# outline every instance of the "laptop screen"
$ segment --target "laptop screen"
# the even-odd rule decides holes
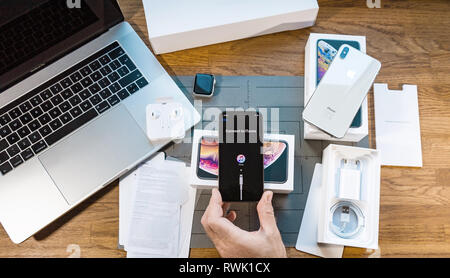
[[[115,0],[0,0],[0,93],[11,86],[76,48],[102,33],[124,19]]]

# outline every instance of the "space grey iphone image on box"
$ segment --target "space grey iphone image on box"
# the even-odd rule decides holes
[[[218,179],[219,183],[219,190],[222,196],[223,201],[229,202],[248,201],[259,201],[263,193],[264,187],[264,165],[262,149],[263,143],[262,116],[257,112],[228,112],[222,112],[219,122],[219,175]]]
[[[344,43],[339,49],[334,59],[305,108],[303,115],[304,120],[337,138],[344,137],[377,75],[381,67],[380,62],[373,58]]]

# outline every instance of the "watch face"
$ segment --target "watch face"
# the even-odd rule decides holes
[[[214,88],[214,77],[213,75],[205,74],[197,74],[195,78],[194,89],[194,93],[198,95],[202,95],[209,96],[213,94]]]

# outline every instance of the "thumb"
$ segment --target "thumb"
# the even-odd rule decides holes
[[[276,231],[278,231],[274,214],[274,210],[272,204],[273,191],[266,191],[263,195],[257,206],[257,210],[259,218],[260,225],[260,229],[264,230],[265,232],[272,233]]]

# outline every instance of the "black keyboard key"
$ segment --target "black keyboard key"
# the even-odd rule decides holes
[[[113,94],[109,91],[108,87],[107,89],[105,89],[100,92],[100,96],[104,99],[106,99],[112,95]]]
[[[148,81],[143,77],[138,80],[136,82],[140,89],[141,88],[142,88],[146,86],[147,84],[148,86]]]
[[[103,113],[108,110],[111,106],[109,105],[107,101],[104,101],[95,106],[95,109],[96,107],[98,113]]]
[[[120,61],[122,65],[126,65],[130,71],[132,71],[136,69],[136,67],[129,57],[126,55],[124,55],[120,57],[119,60]]]
[[[70,114],[71,113],[67,113],[63,114],[60,118],[60,119],[63,124],[67,124],[68,122],[72,120],[72,118]]]
[[[20,119],[15,119],[17,120],[12,121],[9,125],[11,129],[12,130],[14,131],[20,128],[21,126],[22,128],[22,125],[20,121],[18,120]]]
[[[96,71],[90,75],[90,77],[93,82],[97,82],[99,80],[103,77],[101,73],[98,71]]]
[[[64,79],[61,82],[61,84],[64,89],[70,87],[73,83],[69,77]]]
[[[101,72],[103,76],[107,76],[108,75],[112,72],[111,68],[107,65],[105,66],[104,67],[100,69],[100,73]]]
[[[0,166],[0,173],[3,175],[5,175],[13,169],[9,162],[7,162],[1,165]]]
[[[10,115],[5,114],[1,116],[0,119],[0,125],[5,125],[12,120],[11,119],[9,116]]]
[[[72,106],[76,106],[81,103],[81,98],[78,96],[76,95],[72,97],[69,101]]]
[[[86,89],[82,91],[79,93],[79,97],[80,96],[82,100],[86,100],[87,99],[92,95],[88,90],[89,89]]]
[[[10,157],[12,157],[18,154],[19,152],[20,154],[20,150],[19,148],[16,144],[7,149],[7,153],[8,153]]]
[[[112,82],[114,82],[120,79],[120,75],[116,72],[111,73],[109,76],[108,74],[108,79]]]
[[[0,128],[0,136],[4,138],[5,137],[9,135],[12,131],[11,130],[8,126],[2,126],[4,127]]]
[[[59,95],[55,96],[51,99],[51,101],[55,106],[56,106],[63,102],[63,98]]]
[[[110,86],[109,85],[109,90],[112,91],[110,92],[114,94],[115,93],[121,89],[120,85],[116,82],[117,83],[115,83]]]
[[[108,55],[105,55],[99,59],[102,65],[105,65],[111,62],[111,60]]]
[[[52,103],[50,102],[52,101],[47,101],[45,102],[41,105],[41,109],[42,108],[44,112],[47,112],[54,107]]]
[[[13,133],[6,138],[9,144],[12,145],[18,142],[20,138],[17,133]]]
[[[10,160],[10,162],[14,168],[16,168],[22,164],[23,162],[23,160],[20,155],[18,155],[14,157]]]
[[[61,96],[62,96],[64,100],[68,100],[69,98],[73,96],[73,94],[71,90],[69,89],[64,90],[61,94]]]
[[[28,138],[26,138],[22,139],[22,140],[18,142],[18,146],[19,146],[21,150],[23,150],[27,148],[31,145],[31,143]]]
[[[127,87],[128,92],[131,94],[133,94],[139,90],[139,87],[134,83],[133,83],[128,86]]]
[[[9,112],[9,114],[12,119],[16,119],[17,118],[22,114],[21,110],[17,107],[15,108]]]
[[[116,71],[120,74],[121,77],[123,77],[129,73],[130,72],[126,66],[122,66],[121,68]]]
[[[27,101],[23,103],[20,106],[21,111],[24,113],[25,113],[32,109],[32,105]]]
[[[102,79],[98,81],[98,84],[102,87],[100,88],[104,88],[110,85],[111,83],[108,78],[105,77],[103,78]]]
[[[82,78],[81,74],[78,72],[73,73],[70,77],[70,79],[71,79],[73,83],[75,83],[81,80]]]
[[[112,96],[108,98],[108,103],[112,106],[113,106],[119,103],[120,101],[120,99],[115,95]]]
[[[50,89],[53,94],[54,95],[55,95],[62,91],[63,90],[62,86],[58,83],[56,83],[56,84],[50,87]]]
[[[113,60],[115,61],[112,61],[109,65],[112,70],[116,70],[121,67],[121,65],[119,61],[117,60]]]
[[[124,90],[119,91],[117,94],[118,97],[122,100],[123,100],[130,96],[130,95],[126,89],[122,89]]]
[[[33,117],[36,118],[43,114],[43,112],[41,108],[39,107],[35,107],[37,108],[32,109],[30,112]]]
[[[68,101],[66,101],[62,103],[59,107],[62,112],[62,113],[66,112],[72,107]]]
[[[35,154],[37,154],[41,152],[45,149],[47,148],[47,146],[45,142],[43,141],[45,140],[42,140],[40,141],[31,147]]]
[[[46,143],[50,146],[69,134],[96,117],[98,115],[94,108],[92,109],[87,112],[83,114],[79,117],[75,119],[75,120],[64,126],[55,132],[51,134],[45,139]]]
[[[89,100],[84,101],[83,104],[82,102],[80,106],[84,112],[85,112],[91,108],[92,106],[92,105]]]
[[[123,55],[124,54],[125,54],[124,50],[120,47],[117,48],[113,50],[114,51],[109,52],[109,55],[111,59],[115,59]]]
[[[35,120],[31,122],[28,126],[31,131],[31,132],[35,131],[41,127],[41,125],[38,120]]]
[[[32,144],[36,143],[39,140],[43,138],[41,136],[37,131],[33,133],[28,137]]]
[[[95,71],[101,68],[101,66],[100,62],[96,60],[96,61],[93,62],[89,65],[92,71]]]
[[[2,164],[8,160],[9,158],[8,153],[7,155],[6,151],[2,152],[0,154],[0,164]]]
[[[74,84],[71,88],[70,87],[71,91],[75,94],[79,94],[78,93],[83,90],[83,86],[79,83]]]
[[[82,80],[81,79],[81,83],[84,87],[85,88],[86,88],[93,84],[93,83],[89,76],[88,76]]]
[[[78,105],[77,107],[75,107],[72,109],[70,111],[71,116],[74,118],[79,117],[77,116],[81,115],[82,111],[80,107],[79,109]]]
[[[5,139],[1,140],[0,141],[0,152],[6,149],[9,145]]]
[[[136,70],[134,71],[123,78],[119,80],[119,84],[124,88],[128,86],[128,85],[141,78],[142,76],[142,75],[139,70]]]
[[[53,118],[55,118],[61,115],[61,112],[58,107],[56,107],[52,109],[49,112],[50,116]]]
[[[19,136],[23,138],[27,136],[31,133],[28,127],[26,126],[25,126],[21,128],[16,132],[20,135]]]
[[[91,103],[94,105],[96,105],[102,101],[102,98],[97,94],[93,95],[90,99]]]
[[[43,126],[43,127],[39,129],[39,133],[40,133],[42,137],[46,137],[48,135],[52,132],[51,128],[47,125]]]
[[[40,125],[45,125],[51,121],[53,119],[47,114],[42,115],[40,118],[39,116],[39,122],[42,124]]]
[[[30,150],[32,149],[27,149],[21,153],[22,158],[26,161],[33,157],[34,155],[32,151]]]
[[[93,85],[89,87],[89,92],[92,94],[94,94],[100,91],[101,89],[101,87],[97,84],[93,84]]]
[[[83,77],[85,77],[91,74],[92,72],[92,70],[88,67],[90,66],[86,66],[80,70],[81,73]]]
[[[50,123],[51,128],[54,130],[56,130],[62,126],[62,124],[60,120],[58,119],[56,119]]]
[[[43,91],[40,95],[40,96],[44,101],[47,100],[52,97],[52,94],[49,89],[47,89]],[[25,110],[24,112],[26,112]]]

